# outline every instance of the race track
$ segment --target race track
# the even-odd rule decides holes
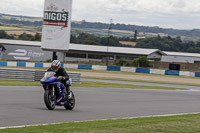
[[[200,91],[180,91],[158,90],[148,90],[126,89],[97,88],[72,88],[75,94],[76,100],[76,105],[74,110],[70,111],[64,109],[64,107],[58,107],[52,111],[47,110],[44,104],[43,97],[43,91],[42,87],[6,87],[0,86],[0,127],[16,126],[25,125],[41,124],[63,122],[104,119],[112,118],[133,117],[144,116],[157,115],[172,114],[185,113],[200,112]]]

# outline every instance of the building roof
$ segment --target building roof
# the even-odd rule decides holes
[[[7,44],[14,44],[21,45],[34,46],[41,46],[41,42],[35,41],[30,41],[18,40],[14,40],[4,39],[0,39],[0,43]]]
[[[164,53],[158,49],[150,49],[138,48],[118,47],[108,46],[110,47],[104,46],[88,45],[78,44],[74,44],[70,43],[69,50],[80,51],[96,52],[100,52],[107,53],[105,52],[112,53],[127,54],[144,55],[149,55],[153,53],[158,52],[163,55],[165,55],[165,53]],[[34,46],[41,46],[41,42],[33,41],[28,41],[16,40],[0,39],[0,43],[6,44],[17,45]]]
[[[190,53],[178,52],[174,52],[164,51],[162,52],[166,53],[167,56],[178,56],[191,57],[200,57],[200,54],[198,53]]]
[[[98,52],[102,52],[107,53],[105,52],[113,53],[126,54],[147,55],[151,54],[155,52],[159,52],[161,53],[163,52],[157,49],[146,49],[138,48],[118,47],[108,46],[110,47],[104,46],[89,45],[77,44],[70,44],[69,49],[72,50],[83,51]]]

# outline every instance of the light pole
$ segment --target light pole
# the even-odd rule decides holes
[[[109,54],[108,53],[110,40],[110,34],[112,27],[112,19],[110,19],[110,24],[108,30],[108,34],[107,47],[107,53],[106,62],[106,66],[108,66]]]

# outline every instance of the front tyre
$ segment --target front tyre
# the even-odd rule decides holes
[[[75,106],[75,97],[72,91],[70,91],[72,96],[71,99],[67,99],[67,103],[64,105],[65,109],[70,110],[72,110]]]
[[[50,110],[54,110],[55,108],[55,99],[53,95],[52,96],[52,91],[49,90],[45,90],[44,96],[44,100],[46,107]]]

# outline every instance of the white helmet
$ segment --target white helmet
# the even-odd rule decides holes
[[[53,60],[52,65],[51,63],[51,67],[52,71],[57,72],[55,71],[59,71],[58,70],[61,66],[61,62],[58,60]]]

